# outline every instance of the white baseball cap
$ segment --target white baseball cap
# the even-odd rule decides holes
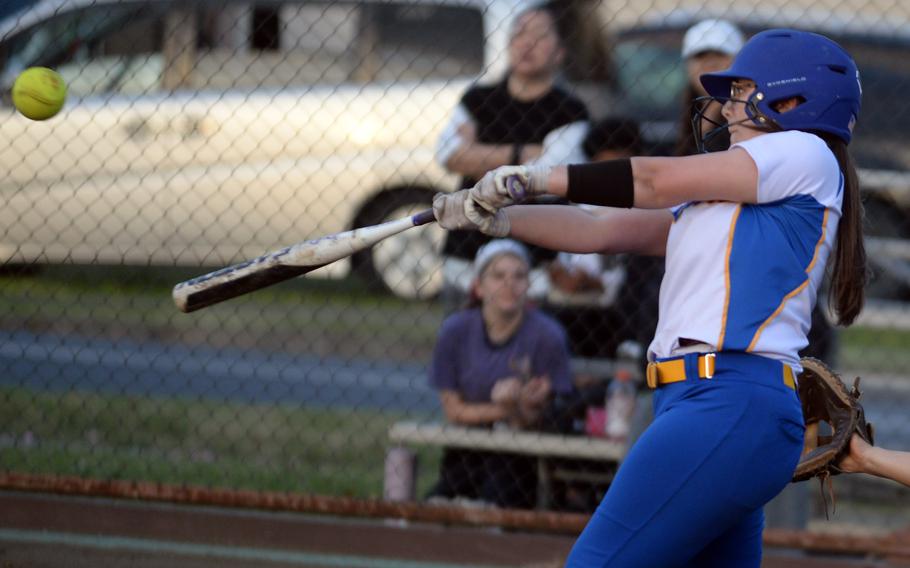
[[[702,52],[711,51],[717,51],[734,57],[744,45],[744,37],[742,33],[735,25],[728,21],[719,19],[710,19],[699,22],[688,29],[683,40],[682,55],[684,59]]]
[[[475,257],[474,264],[474,277],[479,278],[482,273],[489,264],[496,258],[502,255],[509,254],[517,257],[530,266],[530,257],[526,247],[519,242],[511,239],[494,239],[480,247]]]

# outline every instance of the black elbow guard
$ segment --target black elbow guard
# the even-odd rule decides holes
[[[574,203],[621,208],[630,208],[634,206],[634,181],[630,157],[587,164],[573,165],[568,166],[568,185],[566,197]]]

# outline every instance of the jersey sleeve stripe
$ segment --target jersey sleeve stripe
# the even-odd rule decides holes
[[[726,246],[724,266],[725,296],[723,311],[721,319],[720,334],[717,344],[717,349],[722,351],[727,326],[727,322],[731,293],[730,262],[734,237],[737,221],[742,210],[742,205],[738,205],[732,216],[728,233],[728,238]]]

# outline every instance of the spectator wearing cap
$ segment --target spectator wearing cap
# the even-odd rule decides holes
[[[687,85],[683,93],[683,100],[679,122],[678,137],[675,151],[675,155],[690,155],[698,152],[692,121],[697,103],[696,98],[708,95],[698,79],[702,74],[720,71],[728,68],[744,43],[744,37],[741,31],[731,22],[719,19],[708,19],[700,22],[689,28],[684,36],[681,55],[687,72]],[[729,148],[729,136],[725,128],[710,143],[707,150],[725,149]],[[707,118],[721,124],[725,122],[721,116],[721,105],[712,101],[704,114]],[[705,125],[704,132],[712,130],[713,126]]]
[[[498,238],[482,246],[475,257],[471,301],[468,307],[449,316],[442,324],[434,351],[429,376],[431,386],[438,391],[447,421],[463,426],[491,428],[495,425],[524,429],[536,429],[548,404],[555,394],[569,394],[573,391],[566,334],[556,321],[528,303],[530,261],[527,249],[516,241]],[[447,449],[443,456],[439,480],[429,497],[462,498],[483,501],[507,508],[530,508],[536,501],[536,469],[531,457],[456,449]]]

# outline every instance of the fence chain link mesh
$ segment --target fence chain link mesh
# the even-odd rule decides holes
[[[468,87],[501,82],[510,65],[510,33],[520,6],[509,0],[140,1],[15,2],[0,15],[0,437],[3,473],[374,499],[424,499],[436,481],[444,450],[438,445],[391,439],[409,424],[444,424],[445,416],[427,374],[441,322],[466,294],[464,266],[442,255],[446,233],[435,225],[410,230],[312,274],[190,314],[176,312],[169,295],[176,282],[304,240],[405,216],[430,207],[434,193],[457,190],[460,178],[438,162],[437,142]],[[910,353],[910,141],[910,33],[910,7],[870,0],[749,2],[671,0],[652,2],[555,1],[565,52],[558,85],[584,102],[592,120],[618,119],[638,125],[643,155],[674,155],[685,116],[686,70],[679,51],[686,28],[705,17],[728,18],[749,35],[767,27],[796,26],[830,35],[855,56],[862,74],[864,105],[852,149],[860,172],[872,277],[867,308],[851,329],[832,327],[824,309],[817,314],[811,349],[850,377],[863,376],[866,411],[883,446],[910,451]],[[605,391],[618,372],[630,371],[639,388],[633,430],[647,423],[648,390],[641,386],[642,353],[656,324],[656,295],[662,270],[660,261],[620,254],[596,259],[597,273],[584,283],[564,283],[571,269],[546,256],[532,271],[531,300],[568,329],[578,395],[573,406],[559,408],[547,434],[602,443]],[[791,486],[768,522],[823,531],[842,524],[876,533],[906,526],[910,493],[892,483],[861,475],[837,478],[838,512],[828,524],[815,487]],[[579,455],[501,465],[523,487],[536,492],[530,506],[587,514],[608,487],[612,463],[589,459]],[[69,85],[64,110],[47,121],[31,121],[14,111],[9,90],[19,73],[30,66],[54,67]]]

